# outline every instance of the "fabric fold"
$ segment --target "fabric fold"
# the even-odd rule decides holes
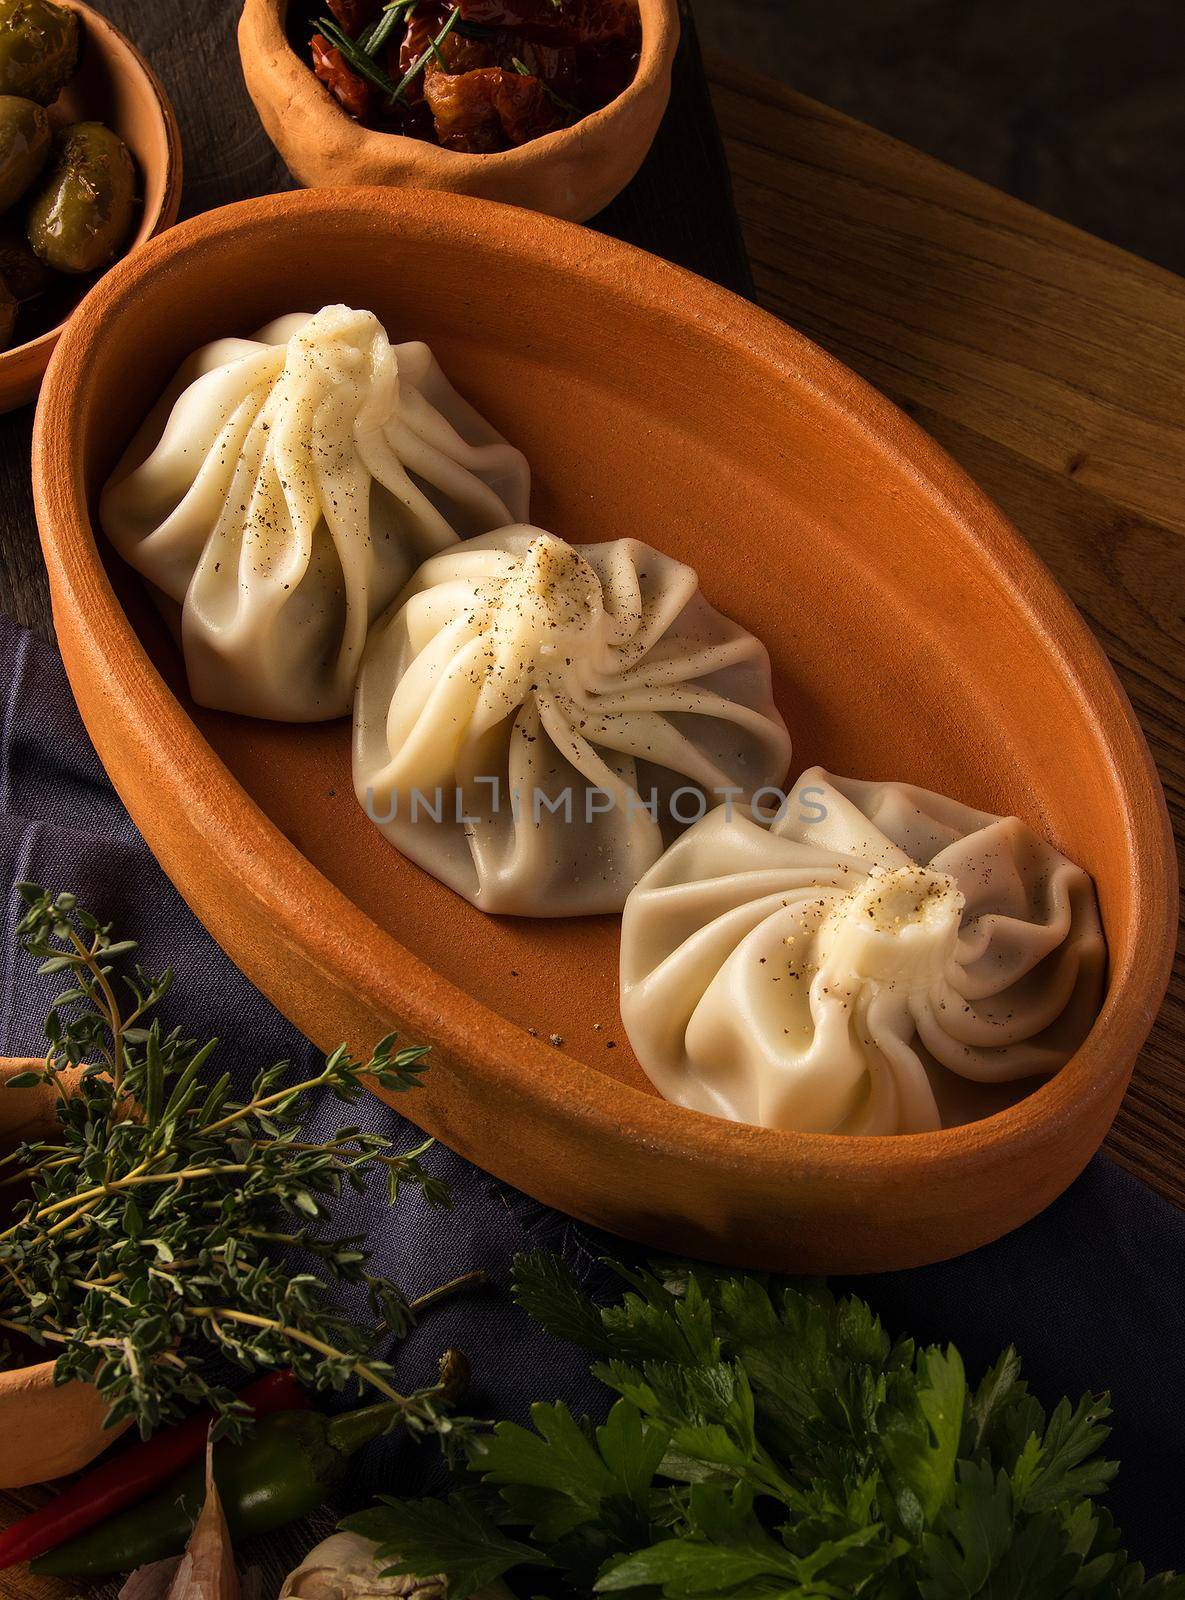
[[[951,1263],[835,1284],[869,1300],[891,1328],[926,1342],[956,1342],[976,1378],[1009,1342],[1018,1347],[1030,1385],[1045,1404],[1088,1390],[1110,1390],[1115,1414],[1108,1450],[1122,1465],[1108,1502],[1134,1556],[1153,1570],[1185,1566],[1185,1524],[1180,1515],[1180,1485],[1185,1479],[1185,1344],[1178,1311],[1185,1297],[1185,1216],[1102,1155],[1057,1203],[1010,1237]],[[0,1054],[39,1053],[51,981],[36,977],[35,963],[14,951],[15,881],[24,878],[75,891],[83,904],[139,941],[145,966],[176,968],[167,1013],[196,1034],[226,1038],[221,1057],[242,1085],[259,1066],[286,1056],[299,1066],[315,1058],[314,1049],[234,968],[161,871],[109,785],[77,715],[57,652],[0,617],[0,862],[4,871],[5,915],[0,966]],[[507,1288],[513,1254],[529,1248],[556,1250],[587,1285],[609,1287],[599,1259],[608,1252],[629,1259],[635,1252],[503,1185],[441,1147],[428,1160],[453,1187],[452,1212],[430,1212],[412,1190],[392,1218],[382,1194],[348,1195],[335,1208],[334,1224],[344,1233],[369,1231],[377,1269],[415,1294],[470,1268],[485,1267],[492,1287],[434,1310],[393,1356],[400,1380],[413,1387],[433,1373],[437,1352],[454,1345],[468,1354],[475,1376],[466,1404],[476,1415],[524,1420],[531,1400],[564,1398],[577,1413],[602,1414],[608,1396],[590,1377],[585,1353],[547,1338],[510,1304]],[[440,1480],[436,1451],[394,1435],[360,1457],[342,1506],[364,1504],[374,1492],[422,1493]],[[359,1104],[356,1121],[411,1144],[417,1131],[377,1099]],[[310,1127],[328,1132],[342,1108],[328,1099],[312,1113]]]

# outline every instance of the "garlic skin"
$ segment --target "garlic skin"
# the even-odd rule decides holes
[[[392,1600],[445,1600],[448,1588],[440,1578],[421,1579],[415,1576],[381,1577],[383,1563],[374,1561],[378,1545],[353,1533],[339,1531],[311,1550],[298,1567],[288,1575],[281,1589],[279,1600]]]
[[[377,1544],[354,1533],[338,1532],[315,1547],[284,1582],[278,1600],[447,1600],[448,1583],[441,1577],[423,1578],[415,1576],[385,1577],[381,1575],[385,1562],[376,1561]],[[501,1582],[495,1582],[482,1590],[473,1600],[513,1600],[511,1593]]]
[[[790,739],[772,698],[769,659],[762,643],[706,602],[694,570],[633,539],[576,547],[537,528],[516,525],[484,535],[430,558],[371,634],[360,674],[354,721],[354,783],[359,802],[398,850],[486,912],[545,918],[620,911],[629,891],[677,832],[729,792],[742,800],[783,780],[790,760]]]
[[[456,393],[424,343],[394,344],[372,312],[338,305],[278,319],[249,339],[222,339],[204,347],[187,361],[141,429],[101,496],[100,521],[109,540],[161,595],[170,622],[178,621],[191,693],[201,705],[274,720],[317,721],[348,714],[367,630],[426,555],[527,514],[530,475],[525,459]]]
[[[982,1084],[1004,1083],[1054,1073],[1081,1043],[1101,1003],[1105,948],[1091,879],[1016,818],[996,817],[907,785],[846,781],[815,767],[800,777],[782,814],[768,826],[749,811],[722,807],[689,830],[644,877],[628,899],[623,918],[620,977],[622,1020],[642,1067],[666,1098],[698,1111],[786,1131],[864,1135],[932,1131],[942,1124],[934,1088],[948,1075]]]

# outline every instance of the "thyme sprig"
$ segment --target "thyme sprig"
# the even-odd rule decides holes
[[[469,1273],[410,1302],[399,1287],[371,1271],[365,1241],[325,1230],[328,1200],[382,1172],[392,1204],[409,1183],[434,1207],[448,1204],[448,1190],[422,1163],[431,1141],[397,1152],[382,1136],[344,1125],[327,1138],[302,1138],[299,1117],[314,1095],[330,1094],[347,1105],[356,1102],[367,1078],[396,1093],[416,1088],[425,1069],[426,1049],[384,1039],[364,1062],[341,1047],[303,1078],[283,1061],[258,1073],[245,1100],[234,1099],[230,1074],[208,1072],[218,1041],[194,1042],[153,1015],[172,981],[127,964],[135,948],[77,905],[75,896],[19,885],[25,908],[18,935],[45,974],[66,974],[67,987],[55,998],[46,1025],[45,1065],[8,1080],[14,1091],[48,1083],[57,1093],[55,1137],[26,1143],[3,1159],[3,1183],[27,1183],[0,1238],[0,1329],[56,1352],[55,1379],[94,1382],[109,1409],[109,1424],[133,1417],[144,1436],[198,1404],[215,1409],[220,1434],[238,1435],[246,1418],[230,1387],[209,1375],[213,1354],[247,1371],[289,1365],[308,1387],[329,1391],[359,1381],[397,1404],[411,1432],[464,1433],[444,1412],[456,1378],[406,1395],[395,1386],[392,1366],[374,1353],[379,1336],[406,1333],[422,1309],[482,1276]],[[330,1285],[363,1284],[374,1325],[362,1328],[328,1303]]]

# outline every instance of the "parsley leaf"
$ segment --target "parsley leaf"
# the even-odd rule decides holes
[[[1110,1433],[1103,1420],[1110,1412],[1106,1401],[1085,1400],[1073,1409],[1065,1398],[1059,1402],[1040,1441],[1035,1433],[1030,1435],[1013,1470],[1013,1489],[1019,1508],[1030,1511],[1050,1509],[1064,1502],[1103,1493],[1116,1470],[1116,1463],[1091,1459]]]
[[[718,1485],[702,1484],[692,1489],[689,1505],[691,1519],[699,1531],[698,1536],[665,1540],[610,1563],[596,1585],[596,1593],[618,1593],[652,1585],[661,1586],[663,1594],[682,1597],[720,1595],[754,1579],[775,1574],[793,1580],[796,1576],[796,1561],[765,1530],[753,1512],[753,1491],[739,1485],[730,1493]]]
[[[523,1568],[545,1569],[533,1580],[550,1596],[628,1595],[635,1600],[1092,1600],[1185,1600],[1185,1578],[1152,1578],[1127,1558],[1109,1513],[1097,1503],[1117,1469],[1098,1454],[1107,1437],[1105,1397],[1060,1402],[1049,1417],[1024,1384],[1015,1351],[1006,1351],[973,1391],[954,1347],[918,1349],[910,1339],[892,1340],[867,1305],[814,1284],[795,1284],[692,1265],[664,1264],[645,1271],[615,1266],[625,1288],[615,1303],[595,1305],[558,1260],[533,1254],[516,1263],[516,1293],[536,1321],[592,1353],[594,1373],[618,1396],[604,1425],[595,1429],[560,1405],[536,1405],[528,1428],[505,1422],[467,1442],[467,1493],[448,1502],[388,1503],[350,1521],[412,1570],[445,1572],[454,1597],[470,1596],[481,1581]]]
[[[542,1251],[517,1256],[514,1263],[513,1289],[516,1301],[537,1322],[555,1336],[601,1354],[609,1354],[609,1342],[602,1329],[600,1315],[583,1293],[559,1258]]]
[[[592,1436],[581,1427],[563,1404],[537,1404],[531,1408],[535,1432],[511,1423],[498,1423],[491,1438],[474,1442],[473,1463],[488,1484],[543,1491],[543,1497],[516,1496],[514,1503],[518,1511],[529,1514],[536,1537],[556,1541],[599,1515],[605,1501],[617,1495],[633,1500],[630,1482],[615,1469],[620,1467],[619,1444],[622,1433],[636,1436],[640,1451],[646,1449],[639,1411],[622,1401],[616,1405],[608,1423]],[[660,1450],[645,1481],[646,1489],[665,1448],[665,1435],[654,1433]],[[613,1458],[612,1466],[605,1456],[601,1438],[606,1439]]]
[[[951,1498],[958,1450],[962,1429],[966,1387],[962,1360],[952,1346],[945,1354],[935,1349],[922,1352],[917,1359],[917,1384],[889,1421],[883,1435],[884,1452],[896,1473],[898,1508],[909,1534],[919,1538]]]
[[[505,1536],[471,1496],[455,1493],[447,1502],[429,1499],[405,1503],[384,1496],[381,1504],[346,1519],[342,1527],[381,1544],[380,1557],[392,1563],[382,1569],[388,1577],[447,1570],[450,1600],[464,1600],[522,1562],[537,1566],[552,1565],[545,1553]]]

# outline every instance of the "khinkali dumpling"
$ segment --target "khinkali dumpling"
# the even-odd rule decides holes
[[[706,603],[693,570],[631,538],[577,548],[533,527],[511,527],[470,541],[428,560],[368,641],[355,704],[354,779],[360,801],[398,849],[484,910],[534,917],[620,911],[627,893],[679,828],[730,793],[742,799],[785,778],[790,740],[771,697],[768,655],[759,641]]]
[[[911,786],[845,780],[815,768],[804,774],[772,827],[739,809],[720,807],[681,837],[636,887],[624,910],[621,951],[622,1020],[639,1061],[664,1096],[695,1110],[784,1130],[869,1134],[924,1131],[940,1126],[931,1073],[934,1063],[965,1079],[999,1083],[1056,1071],[1084,1038],[1100,1002],[1105,950],[1091,879],[1015,817],[999,818]]]
[[[285,317],[249,339],[221,339],[191,356],[142,429],[101,497],[100,518],[106,533],[126,560],[182,608],[180,629],[191,693],[201,705],[279,720],[320,721],[348,713],[367,630],[425,556],[472,535],[526,516],[529,492],[528,464],[454,391],[424,343],[392,344],[378,319],[369,312],[331,305],[316,314]]]

